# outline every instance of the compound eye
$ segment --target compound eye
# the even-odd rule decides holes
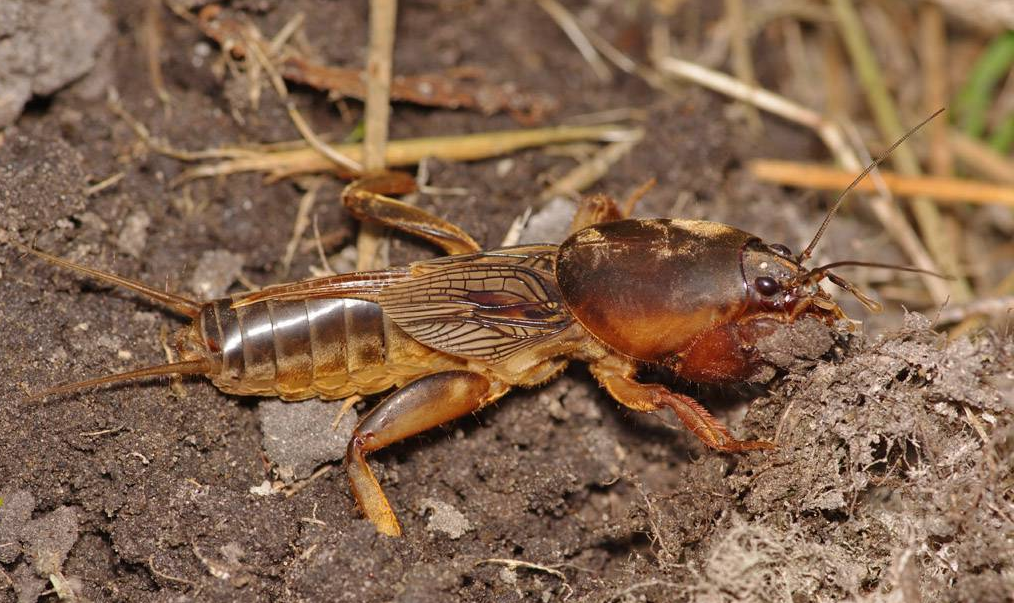
[[[786,245],[778,243],[770,245],[769,248],[776,253],[784,257],[788,258],[792,256],[792,252]]]
[[[755,287],[760,294],[767,297],[777,294],[781,289],[781,285],[774,278],[767,276],[762,276],[755,279]]]

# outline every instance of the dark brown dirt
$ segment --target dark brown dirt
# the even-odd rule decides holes
[[[786,333],[790,354],[771,354],[782,370],[767,393],[748,388],[691,388],[742,437],[779,438],[778,451],[735,456],[710,452],[686,432],[619,409],[579,365],[543,389],[513,392],[494,407],[375,455],[373,464],[406,529],[401,540],[380,536],[357,514],[340,464],[289,497],[270,491],[275,476],[262,449],[264,401],[225,396],[203,380],[187,381],[183,398],[161,382],[125,385],[37,403],[28,393],[61,382],[164,361],[159,329],[182,322],[139,299],[2,249],[0,265],[0,601],[33,601],[52,586],[93,601],[840,601],[1014,601],[1014,440],[1011,341],[995,333],[949,342],[931,333],[929,321],[894,308],[885,322],[894,328],[880,337],[839,334],[810,350],[813,332]],[[117,274],[183,291],[202,253],[223,250],[243,255],[244,276],[261,285],[276,281],[301,190],[289,181],[267,186],[254,174],[197,182],[184,192],[166,184],[186,166],[149,152],[103,103],[85,100],[72,89],[36,102],[3,136],[0,148],[0,234]],[[395,66],[403,74],[468,64],[486,68],[489,79],[557,97],[563,110],[554,119],[617,107],[647,108],[648,137],[595,188],[621,197],[652,176],[660,181],[641,204],[644,214],[725,221],[798,248],[822,217],[779,190],[754,184],[738,168],[750,155],[807,157],[814,141],[781,123],[767,122],[769,135],[752,140],[726,115],[724,100],[695,90],[667,97],[628,77],[600,85],[558,28],[534,4],[499,1],[407,4],[400,9]],[[167,110],[154,97],[138,35],[145,2],[110,2],[116,33],[89,78],[108,78],[126,107],[159,136],[190,149],[298,138],[281,105],[267,89],[256,112],[209,68],[217,51],[191,26],[165,12],[163,65],[173,103]],[[573,160],[535,150],[514,154],[506,174],[499,159],[467,164],[430,163],[431,185],[467,188],[468,196],[420,196],[421,206],[454,219],[486,246],[498,245],[509,225]],[[266,32],[275,32],[298,10],[308,13],[306,36],[327,63],[361,65],[365,46],[365,3],[233,2]],[[516,128],[509,117],[395,106],[391,127],[394,138]],[[348,132],[362,107],[350,101],[353,123],[345,125],[321,93],[298,89],[296,99],[320,131]],[[877,227],[844,215],[823,245],[841,255]],[[341,183],[326,183],[316,210],[322,232],[356,228],[333,200]],[[603,33],[628,42],[642,25],[618,8]],[[434,253],[418,243],[396,238],[392,256],[398,262]],[[119,171],[123,181],[91,198],[82,189]],[[313,251],[297,254],[291,274],[300,279],[317,260]],[[865,250],[877,259],[894,251]]]

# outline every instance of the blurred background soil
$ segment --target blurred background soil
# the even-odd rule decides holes
[[[137,297],[48,266],[4,246],[0,265],[0,601],[70,600],[127,601],[1014,601],[1014,383],[1009,308],[1014,286],[1014,213],[1002,205],[963,203],[914,210],[900,197],[890,201],[929,249],[947,248],[943,304],[918,276],[855,268],[848,275],[887,306],[878,316],[842,298],[858,329],[788,335],[765,351],[781,370],[768,387],[673,385],[700,397],[741,438],[777,439],[777,451],[734,455],[711,452],[684,430],[618,408],[580,365],[541,389],[512,392],[497,405],[372,456],[373,465],[404,526],[403,539],[380,537],[355,508],[340,460],[350,426],[374,401],[363,401],[333,430],[336,405],[227,397],[202,379],[132,383],[39,402],[27,397],[46,386],[165,361],[165,334],[183,321]],[[589,63],[548,13],[556,3],[444,0],[401,3],[394,52],[394,74],[445,73],[468,66],[511,103],[482,111],[393,103],[390,139],[472,133],[580,122],[604,111],[644,131],[587,190],[623,198],[650,178],[658,179],[637,214],[722,221],[799,250],[813,235],[836,193],[800,191],[757,180],[753,159],[839,162],[812,130],[664,74],[658,56],[679,56],[782,94],[843,126],[849,144],[876,154],[893,141],[855,64],[842,11],[853,6],[894,111],[908,128],[944,103],[950,112],[915,137],[910,150],[932,174],[1010,184],[1014,113],[1014,18],[1004,3],[860,1],[566,2],[563,11],[641,67],[618,70],[605,54]],[[5,1],[0,10],[0,236],[185,295],[208,296],[312,276],[322,269],[312,227],[297,238],[289,267],[284,260],[304,194],[317,191],[309,216],[334,267],[354,266],[357,225],[336,202],[343,183],[329,173],[267,183],[260,172],[178,182],[189,164],[153,151],[122,116],[124,109],[164,143],[191,151],[296,140],[301,137],[266,75],[222,48],[195,23],[208,2]],[[560,236],[567,200],[543,201],[543,190],[603,148],[590,142],[524,150],[475,162],[425,160],[426,188],[415,203],[459,224],[487,248],[500,245],[515,219],[532,207],[531,236]],[[367,2],[234,0],[221,13],[272,37],[300,14],[290,42],[319,64],[361,69],[366,62]],[[814,259],[916,262],[895,229],[858,194],[831,225]],[[363,103],[290,82],[290,99],[319,135],[354,140],[363,118]],[[396,234],[390,251],[393,264],[435,255],[434,249]]]

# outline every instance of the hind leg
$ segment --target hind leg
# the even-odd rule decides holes
[[[374,221],[389,227],[395,228],[424,239],[440,247],[449,255],[479,252],[482,248],[470,236],[457,226],[425,211],[381,194],[400,189],[395,184],[402,184],[398,178],[390,174],[379,175],[354,182],[346,187],[342,194],[342,203],[357,219]],[[391,184],[391,178],[399,181]]]
[[[655,180],[651,179],[630,194],[623,204],[622,209],[614,198],[604,194],[597,194],[584,197],[579,201],[577,210],[570,226],[570,234],[585,228],[597,224],[625,219],[630,217],[637,203],[655,184]]]
[[[347,469],[353,494],[366,516],[381,533],[391,536],[401,536],[400,525],[380,485],[365,459],[367,454],[477,410],[502,396],[510,388],[500,383],[491,381],[481,374],[462,370],[456,370],[432,374],[418,379],[393,393],[362,419],[353,433],[346,455]]]

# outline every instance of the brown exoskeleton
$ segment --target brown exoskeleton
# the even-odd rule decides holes
[[[794,257],[783,245],[768,245],[754,235],[723,224],[703,221],[627,218],[609,197],[591,197],[580,206],[568,239],[561,244],[526,245],[485,251],[456,225],[352,183],[343,194],[343,202],[358,218],[373,220],[426,239],[451,255],[405,266],[315,279],[200,303],[35,251],[46,260],[140,292],[193,319],[176,337],[182,361],[50,389],[44,395],[152,375],[201,373],[226,393],[298,400],[316,397],[339,399],[397,388],[358,423],[348,447],[347,466],[353,492],[368,519],[384,534],[400,535],[400,524],[365,459],[366,454],[489,405],[515,386],[536,386],[558,375],[570,360],[585,361],[601,385],[623,406],[645,413],[669,408],[707,445],[726,452],[773,448],[770,442],[737,440],[694,399],[657,384],[641,384],[635,376],[644,365],[661,365],[690,380],[709,383],[744,381],[764,365],[753,345],[779,327],[807,315],[830,323],[845,315],[817,283],[827,277],[870,305],[874,303],[829,270],[848,261],[809,269],[803,266],[838,206],[834,207],[804,252]]]

